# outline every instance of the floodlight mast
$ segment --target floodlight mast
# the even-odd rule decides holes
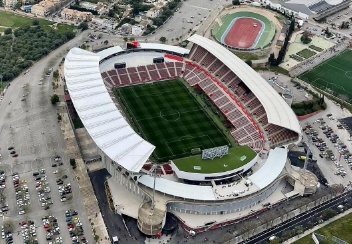
[[[310,148],[309,146],[311,141],[311,137],[308,136],[307,150],[304,166],[304,171],[307,171],[307,167],[309,158],[311,154]]]
[[[152,172],[154,178],[153,187],[152,202],[151,210],[154,210],[155,204],[155,191],[156,179],[156,175],[157,165],[153,165],[152,168],[151,172]]]

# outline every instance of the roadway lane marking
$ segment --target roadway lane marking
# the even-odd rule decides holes
[[[185,4],[185,5],[189,5],[188,6],[200,9],[206,10],[210,10],[212,9],[202,7],[189,4]]]

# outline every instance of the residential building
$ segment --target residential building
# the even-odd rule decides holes
[[[131,32],[132,35],[136,36],[140,36],[141,35],[143,30],[142,29],[140,26],[133,26]]]
[[[65,8],[61,11],[61,17],[62,17],[69,20],[78,21],[91,21],[93,17],[92,13],[90,12],[84,12],[76,10]]]
[[[55,7],[55,3],[51,1],[47,0],[46,0],[39,2],[39,3],[32,6],[31,11],[34,14],[38,16],[47,16],[52,13]]]
[[[4,7],[12,8],[15,7],[15,6],[17,2],[17,0],[4,0]]]
[[[147,17],[150,18],[154,18],[158,17],[159,13],[160,13],[160,9],[154,8],[152,8],[148,10],[146,14]]]

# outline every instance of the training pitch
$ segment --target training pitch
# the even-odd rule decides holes
[[[204,149],[231,144],[220,129],[207,114],[182,82],[181,80],[175,80],[156,82],[132,86],[122,87],[114,89],[115,95],[124,109],[129,120],[144,139],[156,146],[154,156],[157,161],[165,161],[192,155],[192,150],[197,148]]]
[[[303,74],[298,77],[318,88],[328,92],[335,96],[347,101],[347,102],[351,103],[352,99],[352,50],[346,50],[338,55],[322,63],[310,70]]]

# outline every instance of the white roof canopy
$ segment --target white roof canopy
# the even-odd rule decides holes
[[[152,153],[156,146],[154,146],[139,136],[130,126],[121,114],[111,99],[105,86],[100,73],[99,64],[100,56],[96,54],[77,48],[73,48],[66,56],[64,66],[64,71],[67,87],[71,97],[72,101],[81,120],[88,132],[98,147],[111,159],[129,171],[138,172]]]
[[[238,57],[221,45],[213,41],[196,34],[187,39],[190,41],[202,47],[212,54],[223,63],[239,77],[254,94],[259,99],[265,110],[268,118],[268,122],[294,131],[301,135],[301,129],[297,118],[293,111],[278,93],[273,89],[269,83],[265,80],[256,72]]]
[[[266,187],[274,181],[280,174],[285,166],[287,157],[287,149],[283,148],[276,148],[269,151],[269,155],[265,163],[259,170],[249,177],[249,180],[255,185],[261,189],[265,188]]]
[[[152,43],[139,43],[139,47],[137,49],[157,50],[161,50],[170,52],[177,53],[183,55],[188,54],[189,52],[189,50],[181,47],[168,45],[164,44]],[[119,53],[126,50],[119,46],[113,46],[115,47],[111,47],[99,52],[98,55],[100,56],[100,60],[104,59],[110,56],[111,55]]]
[[[162,178],[156,178],[155,187],[156,191],[162,192],[167,194],[173,196],[189,199],[200,200],[216,200],[211,186],[203,186],[186,184],[169,180]],[[148,187],[153,189],[154,181],[154,177],[147,175],[139,177],[138,182]]]

